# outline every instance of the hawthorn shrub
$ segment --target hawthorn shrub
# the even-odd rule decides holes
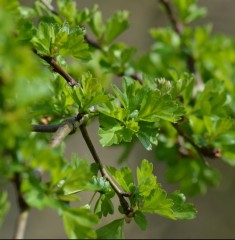
[[[16,0],[0,0],[0,128],[0,157],[1,190],[0,197],[0,220],[3,221],[10,207],[7,191],[7,184],[11,181],[15,186],[20,211],[14,235],[16,239],[23,238],[27,219],[30,209],[52,208],[61,216],[67,236],[72,239],[83,238],[124,238],[123,226],[133,220],[143,230],[147,229],[146,213],[157,214],[173,220],[189,220],[195,218],[197,212],[193,204],[187,203],[186,198],[206,193],[208,186],[215,186],[220,180],[219,170],[212,168],[210,162],[216,159],[235,166],[234,128],[235,98],[234,80],[235,72],[235,47],[234,40],[222,34],[212,34],[212,25],[192,26],[192,22],[206,15],[206,9],[197,5],[196,0],[159,0],[162,9],[169,18],[169,27],[149,29],[154,42],[146,53],[137,56],[138,49],[115,39],[129,27],[128,19],[129,11],[118,11],[105,21],[97,4],[90,8],[79,9],[74,0],[63,0],[52,1],[48,0],[35,1],[32,7],[25,6]],[[105,166],[94,146],[86,127],[95,120],[99,121],[98,135],[100,144],[105,148],[116,145],[123,146],[126,161],[133,145],[138,141],[149,151],[153,152],[157,162],[162,161],[167,167],[165,174],[168,183],[177,183],[177,189],[171,193],[167,193],[158,181],[153,171],[153,164],[144,158],[134,172],[128,165],[119,169],[111,165]],[[64,139],[70,134],[81,132],[93,159],[84,159],[75,152],[69,160],[65,158],[64,150],[66,146]],[[104,217],[113,214],[119,210],[118,218],[105,225],[97,227]],[[81,192],[92,192],[91,200],[85,205],[79,204]],[[114,197],[118,199],[119,205],[116,210],[113,201]],[[121,83],[121,87],[115,83],[116,77]],[[92,37],[87,34],[87,30],[93,33]],[[72,203],[78,203],[79,207],[74,207]]]

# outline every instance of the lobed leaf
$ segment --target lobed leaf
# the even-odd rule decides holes
[[[100,239],[123,239],[124,237],[123,231],[124,219],[118,219],[111,222],[112,223],[107,224],[100,228],[96,230],[97,236]]]
[[[93,230],[93,227],[98,223],[98,219],[96,215],[91,213],[89,209],[83,208],[63,208],[62,211],[62,215],[65,229],[67,234],[70,239],[86,239],[84,238],[93,239],[97,237],[95,230]]]

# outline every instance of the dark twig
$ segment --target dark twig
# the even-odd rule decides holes
[[[163,5],[165,9],[172,26],[176,33],[182,38],[183,33],[184,31],[184,27],[182,24],[175,15],[169,0],[159,0],[162,5]],[[194,57],[191,53],[187,53],[186,56],[186,63],[189,71],[195,75],[196,83],[196,85],[194,89],[194,92],[198,89],[202,90],[204,85],[203,83],[200,75],[196,68],[196,65]],[[184,48],[188,48],[184,42],[182,45],[182,51],[182,52],[186,52],[183,49]]]
[[[29,213],[29,209],[30,209],[28,205],[25,201],[20,190],[21,181],[20,176],[17,172],[15,176],[15,177],[13,180],[13,181],[15,185],[18,199],[18,203],[20,212],[18,218],[13,239],[23,239],[24,237],[27,222]]]
[[[183,31],[184,27],[183,26],[178,20],[174,14],[173,10],[170,4],[169,0],[159,0],[160,2],[164,7],[168,16],[170,21],[171,21],[172,26],[179,36],[181,36],[184,30]]]
[[[133,209],[131,209],[128,203],[124,197],[125,196],[130,197],[131,194],[127,193],[121,191],[117,185],[109,175],[106,170],[101,161],[97,153],[86,129],[85,125],[81,125],[80,128],[82,135],[93,157],[94,161],[98,164],[101,175],[108,181],[115,192],[118,195],[120,203],[124,210],[124,213],[128,216],[129,216],[133,213]]]
[[[187,135],[184,130],[180,127],[178,123],[173,123],[175,124],[172,124],[179,134],[187,141],[192,145],[201,157],[203,159],[206,161],[207,158],[217,158],[221,156],[221,153],[219,149],[215,149],[210,147],[199,147],[190,136]],[[159,0],[159,1],[164,7],[171,23],[173,28],[178,35],[182,38],[183,33],[184,31],[184,27],[177,18],[173,10],[169,0]],[[198,89],[202,90],[204,85],[203,83],[200,75],[196,68],[196,63],[194,57],[191,53],[187,53],[186,58],[186,63],[189,71],[194,74],[196,80],[196,84],[194,88],[194,94]],[[189,48],[185,44],[184,42],[182,45],[182,50],[183,52],[183,48]]]
[[[86,34],[84,38],[87,43],[91,46],[99,50],[102,50],[102,48],[99,43],[91,39],[90,39]]]
[[[207,160],[209,159],[213,159],[220,158],[221,156],[221,151],[220,149],[208,146],[202,147],[198,146],[192,138],[182,129],[178,123],[172,123],[173,126],[179,134],[180,135],[188,142],[192,145],[199,155],[205,162],[207,165]]]
[[[130,74],[132,75],[127,75],[124,73],[119,73],[117,76],[119,77],[128,76],[132,78],[132,79],[137,81],[141,84],[143,84],[143,80],[141,74],[136,72],[137,73]]]
[[[197,152],[200,152],[200,148],[188,134],[186,134],[186,132],[180,127],[179,123],[172,123],[173,126],[182,137],[186,140],[194,147]]]
[[[58,15],[57,11],[55,10],[54,6],[53,6],[44,0],[40,0],[43,5],[47,7],[45,8],[49,8],[47,9],[53,13],[53,14]]]
[[[32,125],[32,131],[35,132],[42,132],[51,133],[55,132],[55,133],[52,138],[50,143],[48,144],[52,147],[54,147],[59,146],[66,136],[70,134],[75,132],[78,126],[85,123],[89,118],[88,114],[84,115],[79,119],[76,117],[78,116],[65,119],[62,123],[53,125]]]
[[[42,132],[49,133],[56,132],[60,125],[61,124],[58,124],[54,125],[32,125],[32,132]]]
[[[141,74],[136,72],[136,73],[131,74],[130,77],[135,80],[136,80],[141,84],[143,84],[143,80]]]
[[[52,68],[52,70],[62,76],[67,82],[71,87],[78,86],[80,86],[80,84],[73,79],[72,76],[65,71],[64,70],[56,61],[54,58],[47,56],[45,56],[38,54],[36,50],[34,49],[33,51],[41,58],[47,62]]]

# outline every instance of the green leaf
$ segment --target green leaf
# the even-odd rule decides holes
[[[10,205],[7,198],[8,198],[8,195],[6,191],[1,191],[0,194],[0,226],[1,226],[3,222],[5,217],[7,214],[10,207]]]
[[[97,110],[105,115],[100,117],[100,123],[101,127],[99,133],[102,138],[101,143],[105,146],[109,146],[113,144],[117,144],[123,141],[130,142],[132,139],[132,135],[136,135],[147,150],[151,150],[152,144],[156,145],[158,140],[157,139],[158,134],[157,123],[161,119],[173,122],[177,121],[184,113],[184,109],[177,103],[173,97],[175,97],[168,88],[156,89],[154,86],[152,90],[145,84],[142,86],[137,82],[127,77],[123,79],[122,85],[123,91],[122,91],[117,87],[113,85],[113,90],[116,96],[121,103],[123,107],[118,106],[117,101],[108,102],[99,107]],[[181,87],[176,84],[176,88],[179,88],[173,93],[176,94],[176,91],[182,91]],[[113,122],[109,125],[108,121]],[[120,120],[116,122],[114,119]]]
[[[204,116],[203,118],[206,128],[208,132],[208,137],[210,140],[211,141],[223,134],[227,133],[234,125],[234,120],[229,118],[220,118],[213,116]]]
[[[96,238],[96,233],[93,229],[94,226],[98,223],[98,219],[96,215],[92,214],[88,209],[84,208],[63,208],[62,211],[62,215],[65,229],[67,234],[70,239],[86,239],[84,238],[92,239]]]
[[[123,140],[122,136],[124,132],[123,127],[117,125],[112,128],[107,130],[103,129],[99,129],[98,133],[100,136],[101,137],[100,142],[102,145],[103,146],[110,146],[114,144],[118,144]],[[131,142],[131,137],[130,140]]]
[[[150,195],[148,197],[144,198],[143,206],[141,206],[139,210],[145,212],[151,213],[158,214],[162,216],[167,217],[171,219],[175,219],[172,208],[174,204],[172,200],[169,198],[167,198],[167,195],[165,191],[158,186],[158,187],[154,189]]]
[[[40,182],[32,173],[28,176],[23,178],[21,189],[22,193],[24,194],[25,200],[29,206],[34,207],[40,209],[42,209],[46,207],[57,208],[61,206],[61,203],[54,196],[50,195],[50,193],[46,184]]]
[[[166,54],[166,50],[167,52],[172,48],[177,48],[180,46],[180,42],[181,42],[180,38],[176,32],[171,30],[172,29],[164,28],[154,28],[150,30],[150,33],[152,37],[161,43],[161,44],[158,45],[159,50]],[[165,44],[169,46],[169,49],[166,49],[164,46]]]
[[[107,167],[108,171],[110,172],[112,176],[120,185],[123,189],[124,191],[128,192],[132,192],[134,184],[134,182],[132,172],[129,167],[124,167],[119,170],[117,170],[113,167]]]
[[[137,169],[137,179],[139,187],[139,191],[140,195],[145,196],[143,197],[148,197],[155,188],[158,187],[157,180],[156,176],[153,175],[153,164],[144,159],[145,160],[142,160],[140,168],[138,166]]]
[[[102,14],[99,10],[98,12],[98,5],[94,5],[93,10],[92,8],[91,16],[92,14],[90,21],[88,22],[89,26],[97,38],[100,39],[102,36],[104,29],[102,18]]]
[[[110,201],[110,197],[105,194],[101,194],[97,201],[95,205],[94,211],[100,219],[102,216],[106,216],[105,217],[109,214],[113,214],[114,212],[114,207],[111,200]]]
[[[191,196],[194,196],[198,194],[205,194],[207,190],[208,186],[216,186],[220,180],[220,173],[211,167],[205,165],[200,159],[196,159],[196,161],[188,161],[191,159],[185,158],[174,158],[174,160],[171,164],[166,173],[166,178],[169,183],[174,183],[178,182],[180,185],[180,190],[185,193]]]
[[[205,7],[198,7],[196,4],[197,1],[195,0],[184,1],[178,0],[174,0],[174,3],[177,8],[179,12],[179,15],[182,21],[186,22],[184,23],[189,23],[197,19],[201,18],[205,16],[207,12]]]
[[[61,15],[66,18],[66,19],[68,22],[73,23],[74,21],[75,16],[77,11],[76,8],[76,2],[69,0],[57,0],[58,11],[60,15]]]
[[[184,112],[183,108],[178,105],[176,101],[172,100],[172,99],[169,95],[165,95],[156,90],[157,91],[152,91],[146,90],[140,109],[138,118],[143,121],[154,122],[158,120],[159,119],[161,119],[173,122],[177,121]]]
[[[137,168],[138,192],[142,199],[139,208],[140,211],[158,214],[169,218],[174,219],[172,208],[173,204],[172,200],[168,198],[166,193],[157,182],[157,180],[156,176],[152,173],[153,169],[153,165],[146,160],[144,159],[141,164],[141,168]]]
[[[145,149],[149,151],[152,150],[152,145],[150,140],[149,139],[149,135],[144,132],[140,132],[136,134],[137,137],[145,148]]]
[[[100,239],[123,239],[124,237],[123,230],[124,218],[115,220],[108,224],[96,230],[97,236]]]
[[[203,92],[198,93],[195,105],[193,109],[193,111],[198,111],[202,116],[205,115],[212,115],[222,116],[226,116],[228,112],[227,103],[227,98],[226,96],[227,94],[225,90],[224,83],[213,80],[211,80],[206,83]]]
[[[0,9],[6,10],[7,11],[13,14],[19,13],[18,12],[19,3],[18,0],[13,0],[9,2],[6,0],[1,0],[0,5]]]
[[[105,25],[104,38],[106,43],[108,44],[110,43],[126,29],[127,29],[129,25],[128,20],[129,13],[126,11],[117,11],[112,17],[108,19]]]
[[[81,88],[80,86],[69,90],[71,96],[76,104],[78,104],[81,109],[80,111],[84,111],[86,112],[90,111],[90,108],[96,108],[100,105],[109,101],[110,100],[108,96],[108,95],[105,94],[102,84],[101,80],[97,78],[94,78],[90,72],[89,72],[82,74],[81,84]]]
[[[127,142],[131,142],[134,132],[132,129],[128,128],[116,120],[112,118],[110,118],[106,116],[100,116],[99,120],[100,122],[101,127],[98,132],[98,133],[100,136],[101,137],[100,142],[103,146],[110,146],[114,144],[118,144],[123,141]],[[123,111],[118,112],[120,113],[120,117],[123,113]]]
[[[137,210],[134,215],[134,219],[137,224],[142,230],[146,230],[147,226],[148,225],[147,220],[145,216],[142,212]]]
[[[65,162],[63,158],[60,156],[58,151],[49,148],[44,142],[40,144],[36,142],[38,140],[34,138],[30,138],[31,142],[30,144],[28,143],[22,144],[20,154],[21,154],[27,159],[32,159],[32,160],[28,162],[29,166],[36,169],[37,168],[50,172],[51,177],[51,181],[50,183],[53,187],[53,185],[57,184],[60,179],[61,175],[61,169],[65,166]],[[32,152],[31,148],[35,150]]]
[[[51,56],[51,52],[50,51],[52,46],[51,46],[55,41],[55,34],[53,29],[53,25],[44,22],[40,22],[38,27],[36,35],[33,37],[31,41],[33,45],[37,50],[38,53],[42,55]]]
[[[129,47],[122,43],[113,43],[110,47],[104,50],[105,51],[100,62],[101,66],[105,68],[107,71],[117,75],[122,74],[131,70],[132,66],[131,65],[132,61],[132,57],[136,51],[136,49],[132,47]]]
[[[116,101],[111,101],[109,102],[104,103],[106,104],[102,104],[102,105],[97,107],[97,110],[102,113],[101,117],[100,117],[101,119],[100,124],[101,122],[101,126],[108,127],[112,127],[112,124],[107,123],[110,121],[113,123],[115,122],[117,123],[121,122],[124,123],[124,122],[127,117],[128,111],[127,113],[126,109],[122,108],[119,107]],[[108,120],[106,120],[107,116],[109,116]],[[118,121],[114,120],[117,119]]]
[[[171,198],[173,200],[174,204],[172,208],[173,212],[174,215],[176,219],[182,219],[180,220],[187,219],[193,219],[197,216],[196,215],[197,212],[195,208],[192,204],[185,204],[186,199],[185,195],[179,192],[180,191],[175,191],[168,197]]]
[[[223,146],[222,151],[223,156],[222,159],[224,161],[230,165],[234,167],[235,165],[235,158],[234,143],[232,143],[233,139],[230,144],[231,145]]]
[[[60,176],[60,182],[58,183],[60,187],[60,190],[62,190],[64,195],[67,195],[86,190],[91,189],[96,189],[97,186],[93,185],[91,181],[92,177],[92,174],[90,170],[90,167],[87,161],[83,159],[78,159],[78,157],[74,155],[72,156],[77,160],[76,167],[70,167],[68,166],[66,170],[66,167],[64,172],[63,170]]]
[[[95,186],[94,190],[96,190],[103,194],[105,194],[111,197],[114,195],[113,189],[111,187],[109,183],[109,181],[108,181],[102,177],[98,177],[94,176],[93,175],[91,183]]]
[[[39,54],[53,57],[61,55],[64,56],[69,56],[73,57],[77,59],[86,60],[90,60],[90,54],[88,45],[84,39],[84,29],[77,26],[72,28],[67,21],[62,24],[54,23],[49,23],[41,21],[38,27],[37,32],[31,41],[34,47]]]
[[[82,29],[78,27],[74,27],[76,28],[71,28],[70,32],[68,35],[68,40],[62,45],[60,50],[59,53],[60,54],[63,56],[71,56],[75,58],[76,59],[86,60],[86,61],[91,59],[91,57],[88,45],[85,41],[84,38],[84,34],[83,29]]]
[[[158,143],[159,128],[158,127],[156,123],[149,123],[142,121],[139,122],[139,127],[140,127],[138,132],[136,135],[140,141],[147,150],[152,150],[152,145],[157,145]]]
[[[18,25],[19,37],[18,37],[20,41],[26,41],[27,43],[31,40],[34,35],[36,31],[35,27],[33,26],[32,22],[26,19],[20,19],[18,23]]]

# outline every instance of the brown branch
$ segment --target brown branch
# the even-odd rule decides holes
[[[21,181],[20,176],[17,172],[14,177],[13,181],[15,185],[18,199],[18,203],[20,212],[18,217],[16,226],[14,234],[13,239],[23,239],[25,234],[26,226],[28,218],[29,212],[30,207],[28,205],[25,201],[21,192],[20,193],[20,189]]]
[[[103,177],[108,180],[110,184],[113,189],[119,198],[120,203],[124,211],[125,215],[130,216],[133,214],[133,210],[129,205],[124,196],[130,197],[131,194],[123,192],[120,189],[111,177],[110,177],[101,161],[97,153],[86,129],[85,125],[81,125],[80,128],[82,135],[93,157],[94,161],[98,164],[100,172],[102,176]]]
[[[61,69],[59,69],[59,73],[57,70],[58,70],[58,66],[54,66],[53,60],[54,62],[56,61],[52,58],[44,56],[37,54],[38,55],[46,61],[52,66],[54,71],[58,73],[66,79],[66,80],[72,87],[75,85],[79,85],[77,82],[72,79],[72,77],[66,76],[65,75]],[[103,50],[101,45],[96,41],[92,40],[86,33],[84,36],[84,40],[92,47],[98,50]],[[40,1],[54,14],[56,15],[60,15],[59,14],[52,5],[49,4],[43,0]],[[142,84],[142,80],[141,76],[137,73],[133,73],[135,74],[131,74],[130,77],[138,81]],[[124,76],[124,74],[120,74],[117,76]],[[34,51],[35,53],[35,50]]]
[[[74,131],[74,127],[75,127],[74,123],[71,121],[69,121],[65,123],[59,126],[59,127],[55,133],[52,137],[50,143],[49,141],[49,146],[53,148],[53,147],[57,147],[57,146],[61,145],[61,144],[66,137],[73,131]]]
[[[89,118],[90,117],[86,114],[80,119],[79,119],[76,117],[72,117],[65,120],[60,124],[58,125],[53,125],[54,130],[56,126],[58,126],[57,130],[56,130],[54,135],[53,135],[49,144],[50,147],[55,147],[59,146],[66,137],[70,134],[75,132],[77,128],[78,127],[86,122]],[[42,125],[40,125],[40,128],[42,128]]]
[[[62,76],[67,82],[71,87],[78,86],[80,86],[80,84],[73,79],[71,75],[64,70],[56,61],[54,58],[48,56],[44,56],[38,53],[37,53],[36,49],[33,49],[34,53],[38,55],[38,56],[44,60],[51,66],[52,70]]]

